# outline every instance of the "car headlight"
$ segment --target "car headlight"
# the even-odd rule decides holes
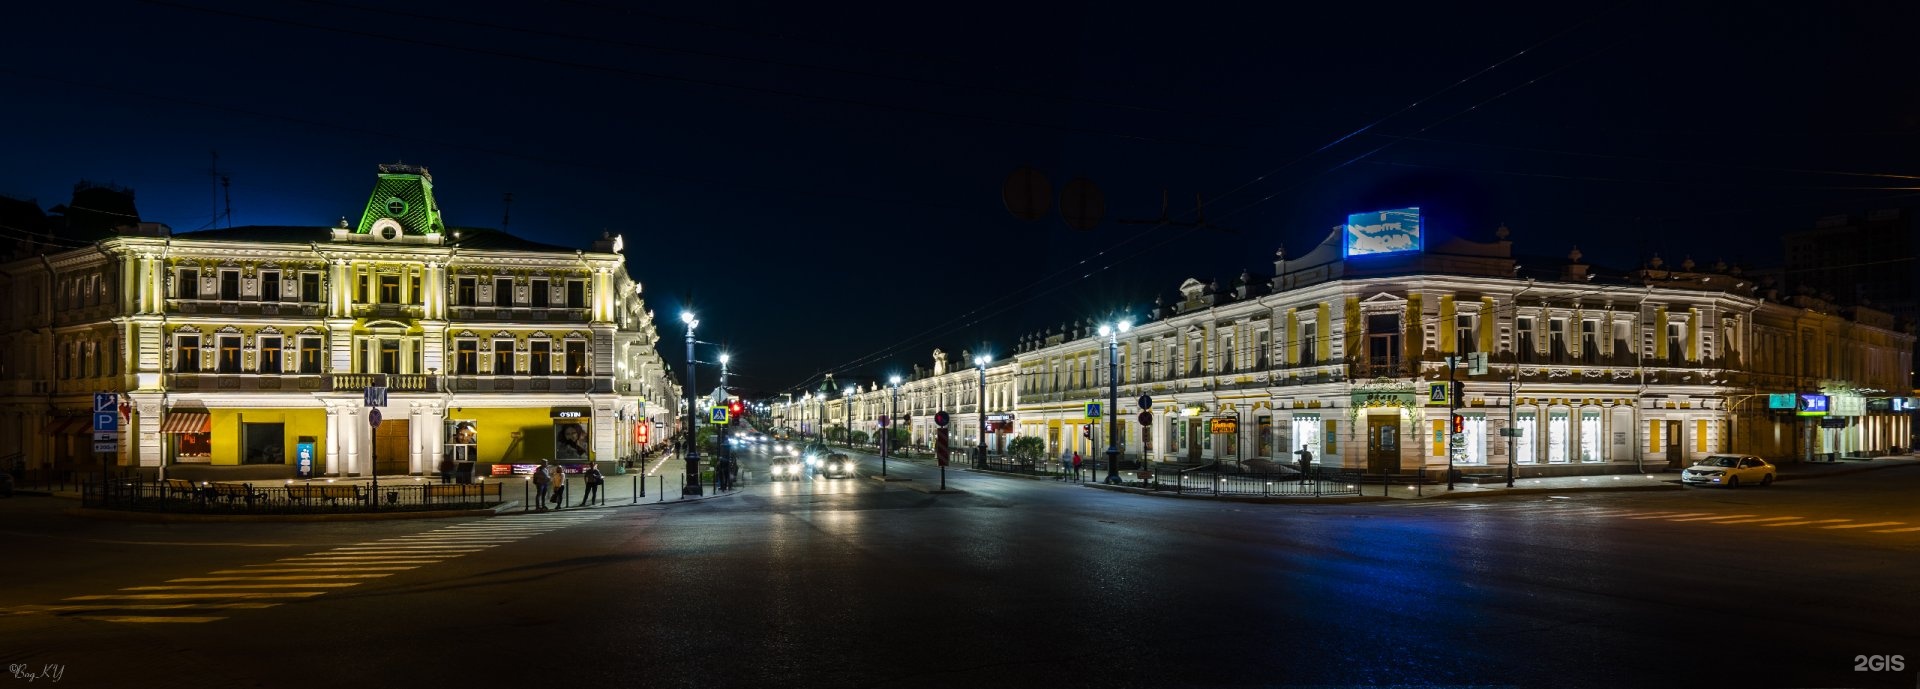
[[[842,471],[842,465],[836,463],[831,466],[831,470],[836,471]]]

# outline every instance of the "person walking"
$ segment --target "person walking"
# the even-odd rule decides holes
[[[596,464],[589,464],[584,474],[585,482],[585,491],[583,495],[583,500],[580,506],[585,506],[591,503],[600,491],[605,479]]]
[[[1310,480],[1310,473],[1313,456],[1308,445],[1303,444],[1300,450],[1294,453],[1298,455],[1298,465],[1301,476],[1300,482],[1305,483]]]
[[[1082,481],[1081,475],[1083,460],[1079,453],[1075,451],[1072,457],[1072,463],[1075,481]]]
[[[536,467],[531,477],[534,487],[537,510],[546,511],[547,492],[550,485],[551,477],[548,471],[548,461],[543,459],[540,466]]]
[[[1063,481],[1068,480],[1069,473],[1072,468],[1071,451],[1068,449],[1063,449],[1059,459],[1059,480]]]
[[[553,493],[550,500],[556,509],[562,508],[564,504],[564,495],[567,479],[563,464],[556,462],[551,465],[552,475],[551,481]]]

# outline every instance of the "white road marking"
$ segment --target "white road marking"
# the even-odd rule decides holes
[[[158,600],[225,599],[232,598],[243,599],[266,598],[305,598],[324,595],[326,591],[314,592],[233,592],[211,593],[167,593],[111,595],[89,595],[70,597],[63,600],[72,601],[103,600]]]
[[[1784,517],[1776,517],[1749,519],[1740,519],[1738,520],[1715,522],[1719,524],[1732,524],[1755,523],[1774,521],[1791,520],[1797,520],[1804,519],[1804,517],[1792,516],[1786,516]]]
[[[1647,519],[1669,519],[1679,517],[1687,517],[1708,515],[1711,513],[1687,512],[1681,513],[1668,513],[1664,514],[1660,513],[1631,517],[1630,519],[1642,520]]]
[[[230,581],[290,581],[320,579],[341,579],[390,577],[392,573],[357,573],[355,574],[309,574],[278,576],[238,576],[216,577],[194,577],[170,579],[166,583],[184,583]]]
[[[1907,527],[1906,528],[1886,529],[1876,530],[1872,533],[1898,533],[1920,531],[1920,527]]]
[[[128,587],[118,589],[124,591],[190,590],[270,589],[309,588],[340,588],[356,586],[363,582],[313,582],[273,584],[220,584],[198,585],[155,585]]]
[[[128,615],[114,616],[83,616],[75,616],[75,618],[89,620],[122,623],[203,623],[226,619],[225,617],[200,616],[132,616]]]
[[[1850,529],[1889,526],[1895,526],[1904,524],[1906,522],[1894,521],[1881,522],[1856,524],[1850,524],[1822,527],[1824,529]]]
[[[1700,517],[1678,518],[1671,518],[1667,521],[1679,522],[1698,521],[1747,518],[1756,516],[1752,514],[1741,514],[1739,515],[1724,515]]]
[[[1810,520],[1765,524],[1762,526],[1771,527],[1794,526],[1798,525],[1828,523],[1845,522],[1852,521],[1849,519],[1826,519],[1824,520]]]

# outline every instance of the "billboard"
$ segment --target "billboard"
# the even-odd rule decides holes
[[[1829,397],[1823,394],[1800,393],[1798,396],[1799,400],[1796,413],[1800,416],[1826,416],[1829,409]]]
[[[1792,393],[1770,393],[1768,396],[1768,408],[1776,410],[1793,410],[1797,408],[1796,396]]]
[[[1344,231],[1343,254],[1349,257],[1366,255],[1417,252],[1423,249],[1423,237],[1419,207],[1353,214],[1348,216]]]

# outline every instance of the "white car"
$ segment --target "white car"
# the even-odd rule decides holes
[[[1748,455],[1712,455],[1682,471],[1681,482],[1687,485],[1720,485],[1730,488],[1736,488],[1743,484],[1769,486],[1775,479],[1776,467],[1763,459]]]

